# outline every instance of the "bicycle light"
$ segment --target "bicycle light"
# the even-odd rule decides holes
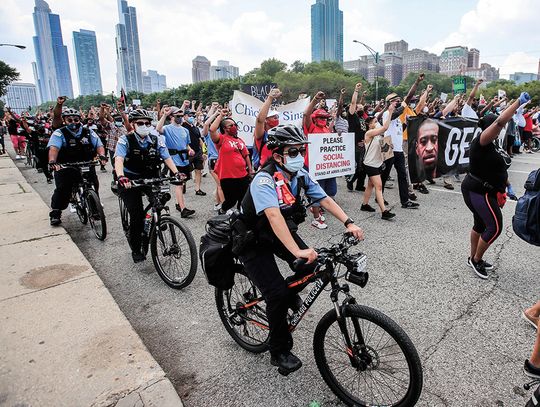
[[[349,267],[345,277],[346,280],[359,286],[364,289],[369,279],[369,275],[367,271],[365,271],[367,266],[367,257],[364,253],[359,253],[351,259],[352,267]]]

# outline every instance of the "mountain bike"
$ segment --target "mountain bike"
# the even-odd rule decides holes
[[[192,282],[196,274],[198,263],[196,244],[189,229],[179,221],[170,215],[168,206],[165,204],[171,199],[170,188],[170,181],[174,183],[179,180],[175,177],[164,177],[135,180],[131,180],[132,188],[141,188],[148,197],[149,203],[144,210],[145,216],[145,223],[142,242],[142,252],[146,255],[150,247],[153,263],[159,275],[168,286],[177,289],[184,288]],[[130,222],[129,213],[119,193],[119,203],[122,226],[124,232],[129,241]]]
[[[74,208],[81,223],[86,225],[89,221],[92,229],[96,237],[101,241],[105,240],[107,233],[106,219],[102,205],[99,196],[95,190],[93,181],[90,178],[91,172],[90,167],[98,166],[100,162],[94,161],[86,161],[82,162],[77,162],[62,164],[59,166],[62,168],[72,168],[77,170],[80,174],[80,181],[76,184],[74,184],[70,203]]]
[[[532,396],[531,397],[528,401],[525,407],[539,407],[540,405],[540,379],[535,379],[530,382],[525,384],[523,386],[525,390],[529,390],[535,385],[539,385]]]
[[[334,307],[323,316],[315,329],[313,347],[316,364],[323,379],[338,398],[350,406],[413,406],[419,399],[423,384],[423,373],[419,356],[411,340],[399,325],[380,311],[357,303],[350,293],[349,284],[339,282],[343,277],[347,281],[363,288],[368,283],[367,257],[364,253],[349,254],[349,249],[359,242],[347,233],[340,242],[327,248],[317,249],[318,255],[313,273],[289,283],[289,288],[307,284],[314,284],[297,311],[288,313],[289,331],[294,331],[308,310],[326,287],[330,284],[329,294]],[[228,333],[242,348],[254,353],[261,353],[267,350],[269,330],[264,301],[259,291],[243,269],[236,273],[233,287],[229,290],[216,289],[215,295],[219,315]],[[296,260],[296,269],[303,261]],[[339,295],[344,295],[343,302],[339,302]]]

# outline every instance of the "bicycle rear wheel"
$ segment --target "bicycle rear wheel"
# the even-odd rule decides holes
[[[216,304],[220,318],[230,336],[244,349],[253,353],[261,353],[266,351],[269,334],[265,302],[263,301],[248,309],[242,307],[260,297],[261,293],[249,278],[244,271],[238,271],[235,275],[233,288],[227,290],[223,290],[216,288],[215,292]]]
[[[532,146],[531,148],[533,152],[537,152],[540,151],[540,138],[536,137],[533,137],[532,140]]]
[[[87,193],[86,201],[88,210],[88,218],[92,229],[95,235],[98,239],[103,241],[107,235],[107,228],[105,215],[99,197],[95,191],[90,189]]]
[[[422,391],[423,377],[421,363],[415,347],[402,328],[387,316],[373,308],[357,305],[348,305],[342,308],[344,324],[352,345],[351,350],[344,341],[335,310],[331,310],[323,316],[315,331],[313,347],[317,366],[323,378],[332,391],[349,406],[365,406],[380,405],[400,407],[413,406],[418,400]]]
[[[195,242],[189,230],[177,220],[165,214],[152,229],[150,239],[150,246],[152,258],[157,271],[160,277],[164,280],[166,284],[173,288],[178,289],[184,288],[191,283],[195,276],[198,264],[197,253]]]

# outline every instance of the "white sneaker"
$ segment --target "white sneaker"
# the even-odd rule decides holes
[[[21,156],[17,154],[15,158],[16,160],[20,160],[21,158]]]
[[[214,207],[214,211],[219,211],[221,209],[222,205],[220,202],[219,204],[215,204]]]
[[[76,213],[76,209],[74,205],[70,203],[69,205],[69,209],[70,213]]]
[[[394,183],[392,182],[388,182],[388,180],[385,184],[385,188],[392,189],[394,188]]]
[[[321,230],[326,229],[327,229],[328,225],[319,217],[320,218],[315,218],[311,223],[312,226],[317,228]]]

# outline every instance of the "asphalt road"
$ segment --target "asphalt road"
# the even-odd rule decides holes
[[[523,360],[530,354],[534,337],[534,330],[520,318],[521,310],[538,300],[540,292],[540,248],[529,245],[514,235],[510,224],[515,205],[510,201],[503,210],[506,229],[485,257],[497,267],[486,282],[477,278],[467,265],[469,231],[472,224],[472,216],[463,202],[458,183],[455,191],[447,191],[440,185],[431,187],[431,194],[419,196],[420,210],[405,210],[396,205],[394,222],[387,222],[359,211],[361,194],[347,192],[341,179],[337,200],[365,231],[367,240],[359,248],[368,255],[369,283],[365,289],[351,288],[359,302],[383,311],[401,325],[412,339],[421,357],[424,371],[424,390],[419,406],[521,406],[530,395],[521,388],[526,379],[522,371]],[[100,175],[102,197],[108,222],[109,234],[105,242],[97,241],[88,226],[81,225],[74,214],[64,211],[63,225],[98,273],[139,335],[170,378],[187,406],[307,406],[313,400],[324,406],[341,405],[319,375],[313,356],[312,343],[315,326],[324,313],[332,307],[329,296],[322,294],[295,333],[295,351],[305,364],[302,369],[286,378],[269,365],[269,354],[253,355],[239,348],[227,334],[218,317],[212,287],[208,286],[200,267],[193,284],[179,292],[164,285],[154,269],[151,260],[134,266],[120,223],[117,200],[108,187],[111,172]],[[198,211],[192,219],[185,220],[198,243],[206,220],[213,215],[211,198],[195,196],[193,184],[189,184],[186,198],[188,206]],[[528,173],[540,166],[540,154],[516,156],[509,176],[519,196]],[[319,231],[306,224],[299,231],[314,246],[323,245],[343,228],[338,222],[330,219],[328,231]],[[54,186],[46,184],[43,175],[21,163],[17,165],[48,204]],[[392,203],[398,203],[397,189],[389,189],[386,199]],[[205,177],[202,190],[213,191],[212,178]]]

